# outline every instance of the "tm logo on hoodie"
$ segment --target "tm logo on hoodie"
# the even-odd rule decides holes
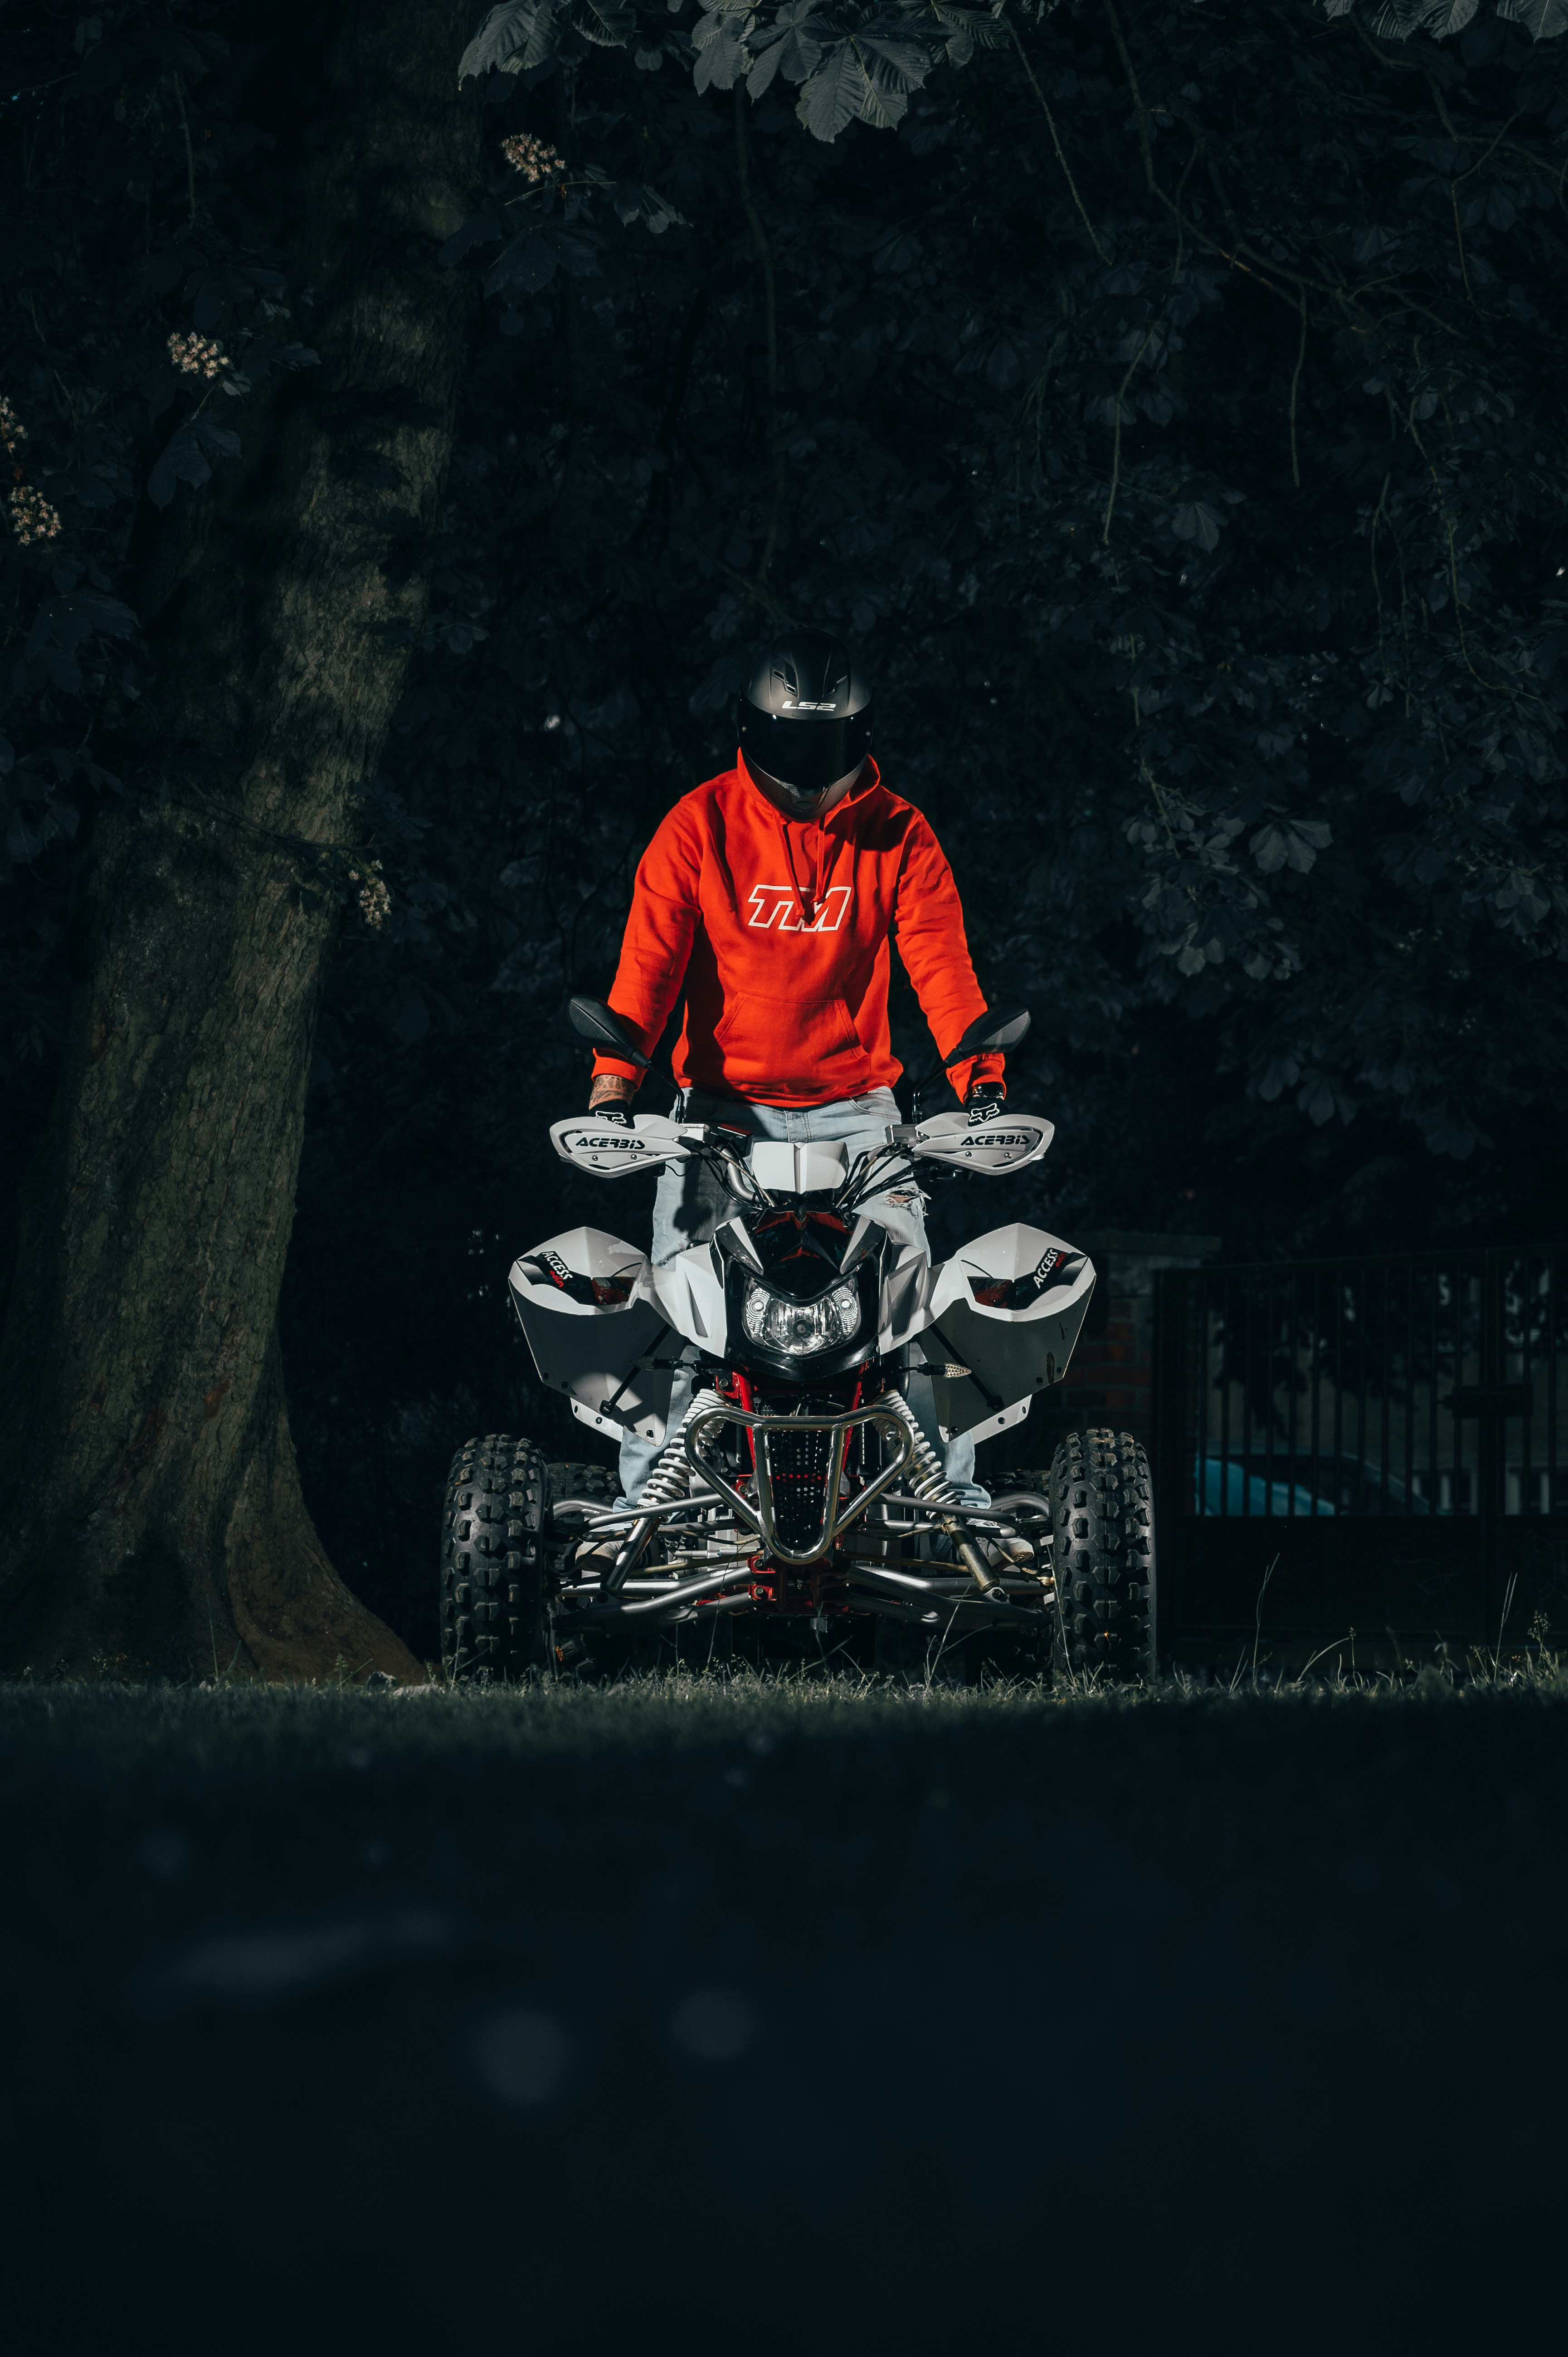
[[[776,930],[781,932],[810,931],[815,933],[835,932],[842,927],[853,897],[851,886],[835,886],[829,888],[822,905],[810,924],[803,924],[793,886],[760,885],[754,888],[749,897],[748,929]]]

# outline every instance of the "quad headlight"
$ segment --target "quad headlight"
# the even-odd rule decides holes
[[[776,1294],[754,1278],[747,1278],[742,1319],[747,1339],[766,1348],[799,1358],[843,1346],[853,1340],[863,1322],[857,1286],[843,1282],[819,1299],[801,1303]]]

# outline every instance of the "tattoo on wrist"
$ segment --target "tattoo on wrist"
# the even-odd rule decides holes
[[[606,1105],[629,1103],[635,1093],[635,1085],[623,1077],[611,1074],[598,1076],[593,1082],[590,1092],[590,1111]]]

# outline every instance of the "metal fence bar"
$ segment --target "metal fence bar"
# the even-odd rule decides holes
[[[1367,1361],[1368,1326],[1364,1296],[1358,1286],[1351,1294],[1357,1331],[1357,1361],[1358,1372],[1357,1403],[1356,1473],[1352,1496],[1359,1497],[1364,1487],[1366,1472],[1368,1378],[1369,1372]],[[1337,1478],[1343,1482],[1343,1470],[1337,1468]]]
[[[1501,1254],[1487,1253],[1481,1275],[1479,1381],[1484,1390],[1500,1389],[1506,1372],[1505,1350],[1507,1262]],[[1501,1416],[1488,1415],[1475,1420],[1477,1436],[1477,1508],[1490,1523],[1499,1515],[1505,1502],[1504,1466],[1506,1425]]]
[[[1335,1270],[1334,1299],[1336,1326],[1333,1430],[1333,1453],[1337,1472],[1343,1459],[1343,1417],[1344,1386],[1341,1377],[1345,1361],[1344,1330],[1344,1279],[1342,1267],[1337,1266]]]
[[[1382,1358],[1382,1378],[1380,1387],[1381,1408],[1380,1433],[1380,1511],[1385,1516],[1389,1511],[1389,1472],[1391,1403],[1392,1363],[1390,1343],[1392,1323],[1391,1307],[1391,1272],[1385,1266],[1382,1272],[1382,1313],[1380,1330],[1383,1339]]]
[[[1284,1511],[1294,1522],[1297,1507],[1297,1429],[1302,1422],[1302,1411],[1297,1404],[1297,1335],[1302,1329],[1297,1295],[1297,1269],[1286,1268],[1287,1303],[1285,1307],[1285,1402],[1290,1409],[1290,1453],[1285,1460],[1285,1481],[1288,1487]]]
[[[1240,1488],[1241,1512],[1243,1517],[1251,1517],[1251,1493],[1248,1469],[1251,1454],[1253,1384],[1253,1358],[1256,1329],[1255,1301],[1251,1287],[1244,1289],[1243,1309],[1244,1352],[1241,1405],[1242,1425],[1240,1453],[1242,1474]]]
[[[1187,1428],[1197,1393],[1206,1403],[1208,1366],[1206,1350],[1194,1334],[1194,1306],[1203,1310],[1203,1279],[1197,1272],[1165,1270],[1156,1272],[1154,1324],[1154,1473],[1156,1489],[1156,1528],[1184,1520],[1203,1506],[1200,1472],[1195,1491],[1194,1465],[1201,1466],[1204,1443],[1190,1437]],[[1196,1358],[1197,1381],[1193,1380]]]
[[[1435,1266],[1430,1270],[1431,1318],[1430,1330],[1428,1417],[1429,1426],[1427,1456],[1432,1487],[1431,1509],[1434,1512],[1441,1511],[1442,1493],[1438,1450],[1437,1392],[1439,1347],[1438,1340],[1438,1316],[1440,1295],[1439,1272]]]
[[[1547,1513],[1556,1513],[1556,1273],[1560,1263],[1553,1251],[1547,1254]]]
[[[1524,1389],[1526,1405],[1523,1412],[1519,1479],[1519,1510],[1521,1514],[1530,1512],[1529,1501],[1533,1426],[1531,1376],[1532,1363],[1531,1339],[1535,1293],[1530,1255],[1522,1254],[1519,1265],[1520,1357],[1520,1380]],[[1505,1512],[1507,1508],[1506,1488],[1507,1469],[1505,1450]]]
[[[1227,1276],[1221,1283],[1219,1297],[1222,1305],[1219,1314],[1220,1403],[1219,1513],[1228,1517],[1230,1505],[1229,1470],[1230,1448],[1230,1321],[1228,1314],[1233,1280]],[[1207,1496],[1207,1462],[1203,1470],[1205,1492]]]
[[[1415,1301],[1416,1288],[1412,1274],[1407,1291],[1406,1311],[1405,1389],[1405,1469],[1404,1480],[1407,1515],[1414,1512],[1414,1435],[1416,1403],[1415,1376]]]
[[[1273,1516],[1274,1454],[1275,1294],[1279,1279],[1277,1272],[1271,1270],[1263,1285],[1261,1308],[1262,1369],[1259,1402],[1267,1404],[1263,1408],[1262,1456],[1263,1459],[1262,1509],[1265,1517]]]
[[[1481,1281],[1457,1264],[1455,1291],[1455,1372],[1451,1380],[1454,1386],[1481,1380],[1478,1355],[1466,1351],[1467,1322],[1473,1285],[1477,1313],[1480,1306]],[[1465,1464],[1465,1420],[1450,1413],[1449,1419],[1456,1501],[1461,1475],[1467,1479],[1469,1485],[1468,1512],[1477,1512],[1480,1495],[1479,1464],[1473,1468]],[[1466,1361],[1472,1354],[1477,1358],[1474,1368],[1467,1367]]]
[[[1311,1464],[1314,1468],[1314,1498],[1310,1511],[1318,1512],[1318,1458],[1323,1450],[1323,1270],[1315,1267],[1311,1276],[1311,1341],[1308,1345],[1308,1372],[1311,1376],[1311,1422],[1308,1426],[1308,1438],[1311,1442]]]

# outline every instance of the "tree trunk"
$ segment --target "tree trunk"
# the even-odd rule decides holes
[[[314,1027],[361,823],[352,789],[374,774],[401,683],[425,597],[418,577],[389,578],[388,551],[432,531],[445,490],[467,308],[462,282],[435,266],[435,243],[463,219],[478,161],[477,107],[455,90],[462,26],[438,0],[359,0],[338,17],[312,110],[321,135],[302,186],[299,277],[318,289],[309,330],[323,361],[246,404],[243,456],[199,503],[184,498],[144,567],[142,608],[157,666],[143,745],[167,774],[167,798],[100,811],[93,832],[70,1037],[51,1125],[23,1202],[16,1279],[0,1356],[0,1664],[48,1674],[424,1674],[399,1639],[351,1596],[326,1558],[302,1498],[285,1400],[275,1314],[292,1222]]]

